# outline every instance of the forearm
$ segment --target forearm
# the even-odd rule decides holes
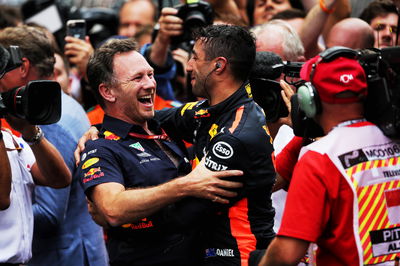
[[[103,217],[106,219],[107,223],[113,226],[118,226],[127,223],[132,223],[149,216],[153,214],[162,208],[183,198],[186,194],[182,188],[182,184],[179,179],[176,179],[158,186],[145,188],[120,189],[120,184],[112,183],[108,183],[96,186],[93,190],[92,195],[92,199]]]
[[[39,185],[49,186],[55,188],[62,188],[68,186],[71,182],[71,174],[69,170],[62,157],[56,148],[44,137],[40,141],[30,146],[35,156],[36,160],[36,167],[32,169],[32,173],[35,180]]]
[[[159,67],[163,67],[166,65],[168,56],[169,49],[170,45],[169,46],[170,41],[169,37],[163,37],[159,34],[156,38],[154,42],[151,46],[150,51],[149,58],[152,63]]]
[[[325,23],[328,18],[328,14],[323,11],[317,3],[310,11],[306,17],[302,27],[299,34],[302,42],[304,46],[306,52],[305,57],[309,58],[319,53],[319,49],[318,39],[322,32]]]
[[[0,210],[3,210],[8,208],[10,204],[11,180],[12,175],[9,161],[4,142],[1,138],[0,143]]]

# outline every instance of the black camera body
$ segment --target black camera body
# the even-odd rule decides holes
[[[400,46],[395,47],[390,47],[379,49],[368,49],[360,50],[358,60],[363,67],[367,77],[368,91],[368,95],[365,104],[365,115],[366,119],[374,123],[383,131],[386,136],[397,139],[400,139]]]
[[[367,120],[377,125],[388,138],[400,139],[400,46],[378,49],[374,48],[368,49],[357,50],[357,59],[365,71],[367,79],[368,93],[364,103],[365,117]],[[291,113],[294,131],[297,136],[314,138],[324,135],[317,123],[312,119],[306,117],[303,111],[299,109],[298,102],[292,98],[292,113]],[[296,84],[297,87],[302,84]]]
[[[194,30],[199,27],[204,27],[212,24],[214,19],[214,14],[213,10],[211,6],[208,2],[200,0],[187,0],[185,4],[174,6],[178,11],[177,16],[183,20],[183,34],[172,39],[172,45],[177,46],[182,43],[184,43],[189,46],[192,45],[192,34]]]
[[[58,82],[46,80],[38,80],[34,81],[31,81],[25,86],[15,88],[6,92],[0,93],[0,118],[7,114],[10,114],[22,119],[26,120],[32,124],[38,124],[42,125],[46,124],[50,124],[58,122],[61,116],[61,88]],[[0,78],[4,77],[4,74],[18,67],[22,64],[22,55],[18,46],[11,46],[7,49],[0,45]]]
[[[264,110],[267,123],[268,122],[276,122],[279,118],[284,117],[288,117],[289,113],[284,101],[281,95],[281,88],[280,83],[274,80],[267,79],[261,78],[250,78],[250,84],[252,89],[252,93],[254,101]]]
[[[0,93],[0,118],[6,114],[10,114],[22,119],[27,120],[30,124],[39,125],[44,125],[58,122],[61,116],[61,88],[58,82],[47,80],[37,80],[31,81],[25,86],[19,87],[6,92]]]

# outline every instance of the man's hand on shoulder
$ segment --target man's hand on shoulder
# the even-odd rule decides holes
[[[80,156],[83,151],[84,151],[86,142],[89,140],[94,140],[98,139],[99,132],[97,128],[93,126],[89,128],[89,130],[85,132],[83,136],[79,139],[77,147],[75,151],[74,150],[74,154],[76,165],[79,165],[80,161]]]

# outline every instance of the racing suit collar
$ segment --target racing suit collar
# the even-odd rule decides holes
[[[210,106],[207,100],[202,101],[199,105],[200,109],[195,113],[195,118],[201,118],[218,115],[219,114],[224,113],[230,110],[235,107],[242,105],[247,102],[252,100],[252,97],[246,89],[249,83],[245,82],[238,90],[226,99],[220,103],[216,105]]]

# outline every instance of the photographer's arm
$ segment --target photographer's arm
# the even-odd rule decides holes
[[[9,161],[4,142],[2,133],[0,131],[0,187],[0,210],[4,210],[8,208],[10,204],[11,181],[12,175]],[[1,126],[1,121],[0,123],[0,128]]]
[[[10,115],[6,116],[7,121],[13,128],[21,133],[24,140],[32,141],[33,142],[30,146],[34,154],[36,160],[31,169],[31,173],[36,184],[58,188],[62,188],[68,186],[71,182],[72,177],[70,172],[59,152],[44,136],[39,134],[39,127],[34,125],[29,124],[26,120],[19,119]]]
[[[164,67],[167,62],[168,54],[172,37],[181,35],[183,32],[183,20],[176,16],[178,11],[174,8],[166,7],[162,9],[160,18],[158,22],[160,27],[158,33],[154,42],[151,47],[149,58],[151,62],[160,67]]]
[[[306,17],[302,27],[299,34],[305,49],[305,54],[306,58],[310,58],[316,55],[321,52],[324,48],[319,45],[318,39],[321,34],[326,37],[333,25],[337,22],[349,16],[350,12],[350,6],[347,0],[320,0],[309,12]]]

